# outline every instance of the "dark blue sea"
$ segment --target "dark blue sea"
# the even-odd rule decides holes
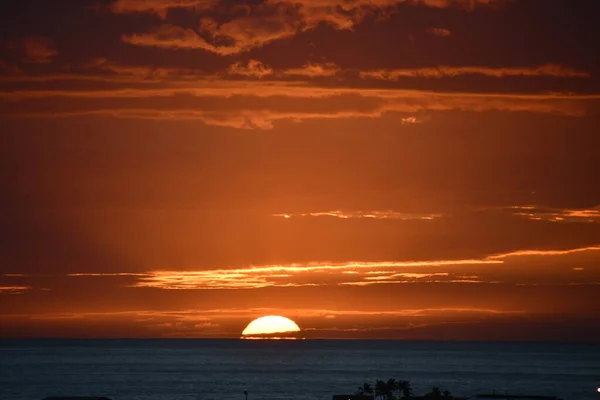
[[[484,392],[554,395],[570,400],[595,400],[599,398],[596,388],[600,385],[600,345],[570,344],[449,342],[301,340],[297,341],[219,340],[2,340],[0,344],[0,398],[8,400],[38,400],[48,396],[107,396],[115,400],[194,400],[199,399],[244,400],[243,390],[248,390],[250,400],[296,399],[301,400],[330,400],[333,394],[352,394],[362,382],[391,378],[409,380],[416,394],[422,394],[435,385],[449,390],[452,394],[468,396]]]

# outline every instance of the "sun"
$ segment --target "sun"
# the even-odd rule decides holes
[[[270,315],[258,318],[249,323],[243,331],[242,334],[242,338],[295,338],[294,333],[300,332],[299,326],[291,319],[281,316]]]

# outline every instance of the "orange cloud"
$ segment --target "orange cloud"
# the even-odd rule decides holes
[[[169,24],[163,24],[151,32],[139,34],[127,35],[122,36],[123,42],[139,46],[166,48],[201,49],[223,55],[229,55],[239,53],[241,50],[235,47],[227,46],[218,47],[209,43],[203,38],[198,35],[198,33],[191,29]]]
[[[132,45],[165,48],[200,49],[224,56],[241,53],[264,45],[272,41],[294,36],[298,30],[300,23],[293,18],[278,14],[271,16],[258,17],[250,16],[237,18],[222,24],[208,18],[203,18],[197,33],[192,29],[170,24],[163,24],[153,31],[146,33],[121,36],[123,41]],[[201,33],[210,39],[210,42],[201,35]],[[222,45],[218,43],[229,43]]]
[[[441,92],[422,90],[384,89],[345,87],[309,86],[306,82],[300,81],[211,80],[199,79],[191,83],[187,82],[183,85],[174,84],[168,87],[94,90],[19,90],[0,92],[0,99],[15,100],[60,97],[83,98],[134,98],[165,97],[177,95],[184,95],[228,98],[237,95],[264,98],[278,96],[293,98],[329,98],[348,95],[390,100],[401,99],[410,99],[414,105],[413,110],[428,109],[419,103],[435,100],[440,109],[450,109],[454,107],[443,104],[448,100],[455,103],[458,108],[478,108],[475,104],[471,107],[471,100],[477,104],[484,104],[490,101],[507,101],[506,110],[526,110],[530,104],[524,107],[518,103],[531,103],[558,102],[564,105],[572,102],[600,100],[600,94],[582,95],[554,93],[531,94],[460,92]],[[545,104],[538,109],[546,109]],[[517,104],[511,108],[510,103]],[[489,109],[485,105],[481,109]]]
[[[109,60],[105,58],[96,58],[85,64],[85,68],[92,71],[108,72],[121,77],[138,77],[140,82],[147,80],[158,82],[173,78],[180,80],[184,80],[198,77],[197,71],[182,68],[170,67],[156,67],[129,65],[123,65]]]
[[[144,287],[173,290],[203,290],[256,289],[272,287],[341,286],[366,286],[386,284],[436,283],[485,284],[501,283],[519,285],[535,284],[540,285],[596,284],[597,272],[593,267],[573,270],[573,262],[577,262],[581,265],[591,265],[600,251],[600,245],[563,250],[522,250],[472,259],[401,261],[362,261],[298,263],[251,266],[227,269],[223,268],[203,270],[158,270],[141,273],[105,274],[68,274],[72,277],[92,277],[129,275],[134,276],[131,287]],[[542,269],[532,267],[532,265],[546,265],[540,262],[539,257],[555,257],[562,264]],[[522,258],[529,266],[528,271],[513,267],[520,265]],[[535,269],[535,282],[531,281],[531,267]],[[573,258],[578,253],[586,258]]]
[[[295,68],[287,69],[282,72],[283,75],[299,76],[310,77],[316,77],[333,76],[342,70],[335,64],[330,62],[330,63],[319,64],[313,63],[309,63],[299,68]]]
[[[440,111],[459,110],[479,112],[488,111],[516,111],[540,113],[560,114],[570,116],[580,116],[585,113],[575,108],[562,108],[557,105],[544,104],[536,105],[521,104],[511,105],[506,102],[491,102],[487,104],[461,104],[457,105],[432,103],[416,106],[399,100],[389,102],[371,111],[329,111],[325,109],[321,112],[284,112],[273,109],[269,110],[244,110],[206,111],[194,109],[179,109],[175,110],[123,108],[107,109],[94,109],[71,111],[43,112],[26,112],[16,113],[0,116],[6,118],[63,118],[93,115],[129,119],[193,121],[199,121],[207,125],[245,129],[273,129],[276,123],[280,121],[289,121],[298,122],[317,119],[379,118],[389,113],[400,112],[416,112],[428,110]]]
[[[544,76],[568,78],[589,78],[591,75],[587,72],[561,66],[554,64],[547,64],[537,67],[504,67],[496,68],[492,67],[452,66],[445,66],[405,69],[384,69],[360,72],[359,76],[364,79],[392,80],[393,81],[403,78],[437,78],[454,77],[462,75],[480,75],[498,78],[503,77],[517,76],[536,77]]]
[[[529,256],[559,256],[585,252],[592,251],[600,251],[600,246],[591,246],[587,247],[563,250],[524,250],[501,254],[489,256],[488,259],[493,260],[503,259],[507,258]]]
[[[303,213],[273,214],[273,216],[287,219],[299,217],[333,217],[341,219],[387,219],[410,220],[431,220],[439,218],[443,215],[439,214],[420,214],[402,213],[389,210],[383,211],[373,210],[375,211],[350,211],[346,212],[342,211],[313,212],[309,213]]]
[[[335,0],[300,0],[295,2],[268,0],[261,3],[245,6],[247,13],[219,24],[216,19],[203,18],[198,30],[166,24],[151,32],[123,36],[121,40],[132,45],[184,49],[201,49],[225,56],[244,52],[264,45],[270,42],[294,36],[301,32],[313,29],[322,24],[327,24],[338,30],[350,30],[370,13],[387,14],[389,10],[402,3],[440,8],[455,6],[470,9],[480,5],[500,4],[502,0],[378,0],[374,1],[358,0],[351,1]],[[153,12],[165,18],[170,7],[205,9],[215,6],[215,2],[208,0],[199,2],[190,0],[181,2],[157,0],[141,6],[134,0],[121,0],[113,5],[112,10],[118,12]]]
[[[532,220],[555,222],[567,222],[590,223],[600,223],[600,206],[590,209],[563,209],[533,206],[515,206],[509,208],[513,215]]]
[[[410,125],[419,123],[422,122],[416,119],[418,118],[414,117],[407,117],[401,119],[401,123],[404,125]]]
[[[18,54],[21,60],[21,62],[33,64],[50,64],[58,54],[54,41],[49,38],[41,36],[31,36],[26,38],[9,41],[7,45],[8,49]]]
[[[24,292],[32,289],[32,287],[28,286],[0,286],[0,294],[2,293],[15,294],[20,294]]]
[[[141,273],[71,273],[66,275],[66,276],[73,277],[88,277],[99,276],[103,277],[108,276],[144,276],[147,274]]]
[[[197,10],[202,10],[211,8],[219,4],[218,0],[135,0],[118,0],[110,5],[109,10],[115,13],[134,13],[139,12],[154,13],[158,15],[163,19],[167,17],[168,11],[171,8],[181,8]]]
[[[228,67],[227,72],[231,75],[237,75],[241,76],[262,78],[265,76],[273,74],[273,69],[259,61],[251,59],[247,63],[237,62],[233,64]]]
[[[390,283],[427,282],[433,278],[436,283],[440,277],[447,277],[447,281],[455,279],[447,273],[409,273],[398,271],[407,268],[436,267],[470,265],[484,265],[501,264],[503,261],[489,260],[432,260],[424,261],[360,262],[332,263],[318,263],[275,265],[230,269],[221,269],[198,271],[150,271],[135,283],[134,287],[151,287],[165,289],[251,289],[270,287],[284,287],[338,285],[367,285],[376,284],[381,282]],[[351,270],[352,274],[344,273]],[[377,273],[375,277],[372,272]]]
[[[2,118],[41,117],[57,118],[84,115],[100,115],[122,118],[196,120],[212,125],[251,129],[271,129],[276,122],[282,120],[301,121],[315,119],[377,118],[389,113],[415,113],[427,111],[447,111],[456,110],[476,112],[497,111],[548,113],[572,116],[585,116],[588,101],[599,100],[597,95],[573,95],[547,94],[533,95],[444,92],[392,89],[341,88],[308,86],[303,82],[269,81],[241,81],[200,80],[190,84],[156,88],[101,90],[16,90],[8,92],[0,92],[0,100],[21,100],[21,103],[10,103],[13,110],[0,114]],[[59,109],[49,111],[45,108],[37,110],[30,108],[25,100],[62,97],[83,100],[69,103],[62,102],[55,104]],[[180,95],[179,108],[165,108],[169,103],[160,102],[149,108],[138,108],[138,99],[145,99],[170,97]],[[87,108],[84,99],[128,99],[129,105],[123,104],[116,108],[98,108],[98,102],[95,107]],[[216,97],[224,99],[218,106],[212,103],[204,103],[202,108],[195,107],[194,98],[207,98]],[[316,99],[309,107],[303,99]],[[240,100],[244,100],[245,108],[240,108]],[[360,96],[361,101],[357,104],[355,96]],[[186,108],[186,98],[191,106]]]
[[[430,28],[426,30],[428,31],[427,32],[435,36],[444,37],[452,36],[451,35],[451,31],[447,29],[443,28]]]

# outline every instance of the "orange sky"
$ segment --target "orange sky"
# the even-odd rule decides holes
[[[309,338],[387,338],[437,340],[599,340],[600,332],[600,190],[598,174],[600,67],[589,50],[600,46],[598,1],[540,0],[425,0],[339,1],[95,0],[55,2],[27,0],[0,5],[0,337],[237,337],[253,318],[274,313],[294,319]]]

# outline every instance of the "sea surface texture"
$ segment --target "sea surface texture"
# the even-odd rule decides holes
[[[411,381],[415,394],[421,394],[435,386],[450,390],[452,394],[468,396],[484,392],[554,395],[570,400],[596,400],[600,398],[596,390],[600,383],[600,345],[566,344],[440,342],[299,340],[295,341],[205,340],[2,340],[0,344],[0,400],[38,400],[48,396],[106,396],[116,400],[244,400],[244,390],[248,390],[248,400],[296,399],[301,400],[330,400],[333,394],[352,394],[363,381],[392,378]]]

